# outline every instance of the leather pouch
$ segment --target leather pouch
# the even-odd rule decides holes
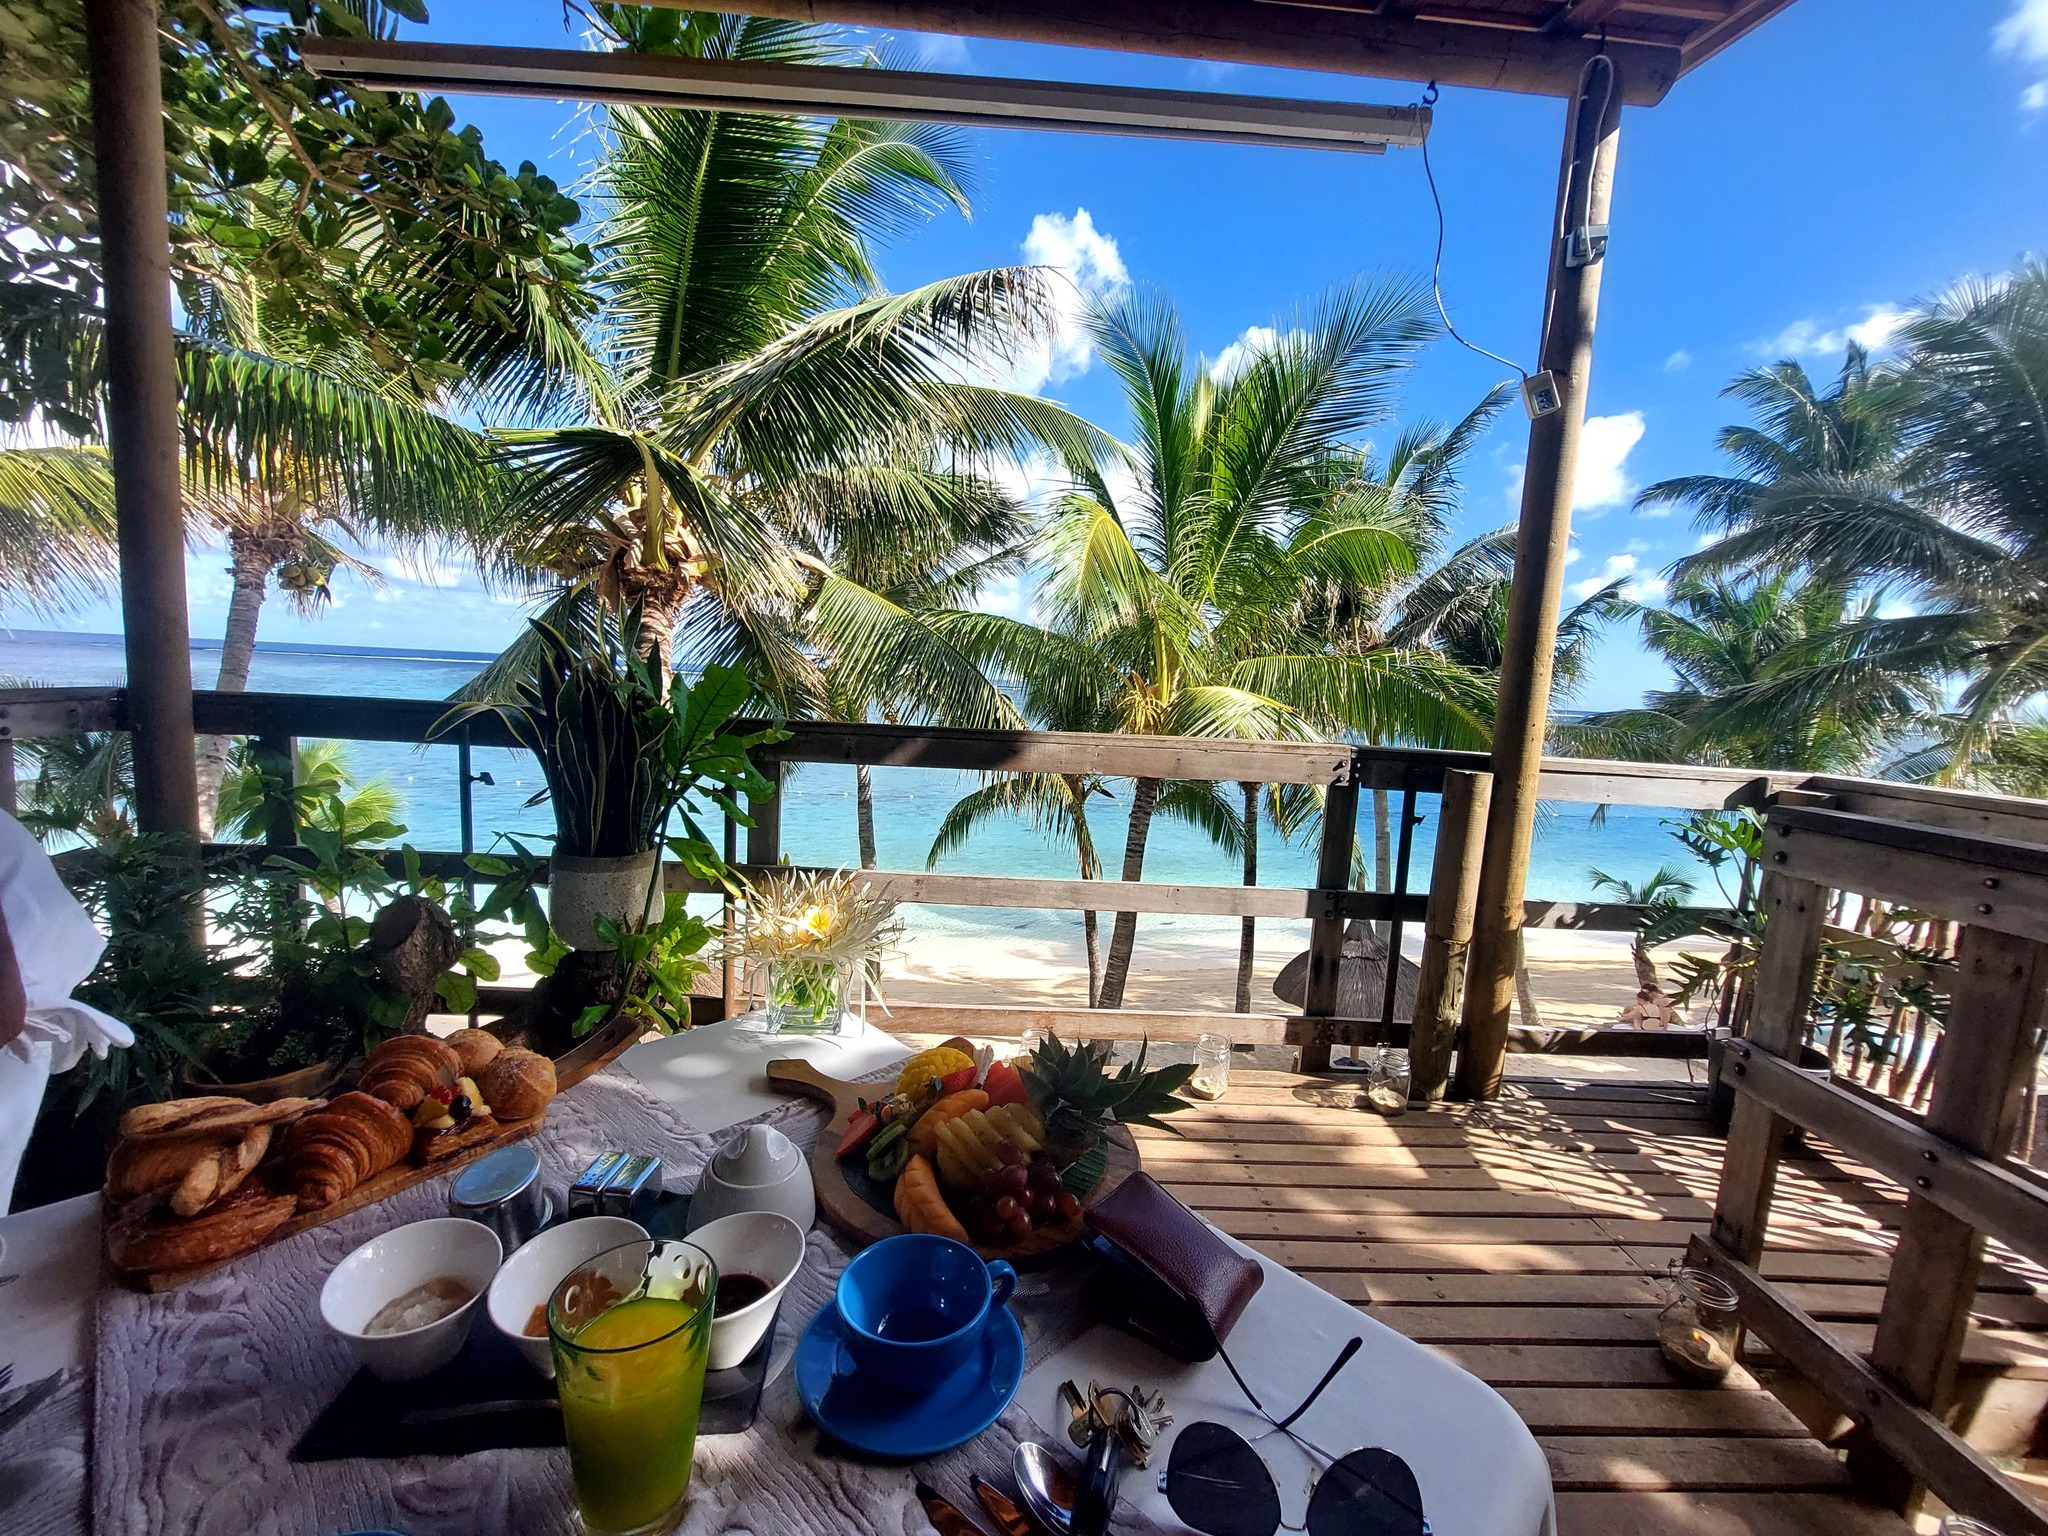
[[[1149,1342],[1176,1358],[1195,1363],[1213,1358],[1263,1281],[1263,1271],[1256,1259],[1243,1255],[1148,1175],[1138,1171],[1087,1211],[1085,1220],[1106,1260],[1082,1287],[1082,1302],[1093,1316]]]

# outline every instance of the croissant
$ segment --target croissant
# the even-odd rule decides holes
[[[476,1079],[479,1090],[497,1118],[502,1121],[523,1120],[542,1113],[558,1091],[554,1064],[548,1057],[529,1050],[513,1048],[502,1052]]]
[[[459,1057],[459,1075],[475,1078],[499,1056],[504,1049],[504,1043],[495,1035],[484,1029],[474,1028],[461,1030],[445,1038],[445,1042]]]
[[[336,1202],[366,1180],[397,1163],[412,1145],[412,1127],[404,1114],[387,1102],[358,1090],[341,1096],[325,1108],[295,1124],[288,1136],[288,1175],[301,1210],[318,1209]]]
[[[420,1035],[404,1035],[382,1042],[369,1053],[358,1089],[377,1098],[408,1114],[437,1086],[452,1086],[461,1074],[461,1059],[453,1049],[435,1037]]]

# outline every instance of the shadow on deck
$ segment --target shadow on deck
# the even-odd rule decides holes
[[[1492,1383],[1535,1431],[1551,1462],[1563,1536],[1606,1536],[1653,1531],[1689,1536],[1903,1535],[1908,1525],[1858,1497],[1830,1440],[1844,1425],[1760,1352],[1722,1388],[1687,1386],[1666,1371],[1653,1341],[1663,1275],[1710,1218],[1723,1142],[1705,1118],[1702,1089],[1673,1084],[1518,1076],[1500,1102],[1382,1119],[1358,1108],[1358,1080],[1237,1071],[1227,1100],[1175,1117],[1182,1136],[1148,1135],[1146,1166],[1182,1199],[1240,1238]],[[1764,1270],[1847,1344],[1869,1348],[1904,1194],[1874,1173],[1822,1148],[1785,1160]],[[2048,1314],[2033,1267],[2007,1256],[1986,1266],[1964,1364],[1971,1438],[1996,1455],[2026,1452],[2048,1383]]]

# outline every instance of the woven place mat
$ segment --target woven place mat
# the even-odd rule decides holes
[[[495,1327],[480,1307],[464,1347],[452,1362],[424,1378],[406,1382],[381,1382],[366,1369],[358,1371],[291,1450],[296,1462],[466,1454],[493,1449],[558,1447],[566,1443],[555,1383],[534,1370],[521,1350]],[[776,1329],[772,1324],[758,1348],[737,1367],[707,1373],[697,1433],[708,1436],[743,1432],[755,1421]],[[683,1237],[690,1203],[688,1195],[666,1194],[644,1224],[654,1237]]]

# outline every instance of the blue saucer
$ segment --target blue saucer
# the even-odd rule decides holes
[[[1024,1370],[1025,1353],[1021,1330],[1007,1307],[993,1309],[984,1333],[982,1353],[920,1397],[904,1398],[877,1392],[862,1383],[841,1343],[842,1321],[835,1301],[826,1303],[801,1336],[794,1356],[794,1375],[801,1403],[819,1428],[833,1440],[864,1454],[894,1459],[922,1459],[952,1449],[979,1435],[1001,1415],[1016,1393]]]

